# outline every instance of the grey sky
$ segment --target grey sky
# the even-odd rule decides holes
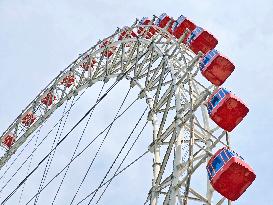
[[[272,95],[273,77],[273,28],[272,24],[273,16],[273,4],[271,0],[252,1],[194,0],[186,0],[152,1],[142,0],[134,1],[118,0],[114,1],[104,0],[53,1],[29,0],[0,0],[0,63],[1,67],[0,86],[2,93],[0,105],[0,131],[4,131],[26,105],[37,95],[40,90],[81,53],[89,48],[99,39],[111,34],[116,28],[131,24],[138,17],[157,15],[165,12],[176,18],[182,13],[197,24],[205,28],[216,36],[219,42],[217,49],[232,60],[236,66],[236,70],[224,85],[244,100],[250,108],[250,113],[232,134],[232,145],[256,171],[257,179],[236,204],[273,204],[271,196],[273,194],[272,181],[273,165],[270,159],[273,155],[271,131],[273,119]]]

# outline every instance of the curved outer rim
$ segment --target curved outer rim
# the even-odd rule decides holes
[[[100,43],[107,39],[112,39],[119,36],[123,30],[118,29],[114,34],[100,41],[94,46],[85,52],[74,61],[63,71],[46,86],[37,96],[20,114],[14,121],[6,130],[2,135],[0,140],[9,133],[13,133],[17,126],[19,126],[22,118],[24,114],[30,111],[35,107],[37,107],[37,105],[47,92],[53,89],[54,84],[58,83],[69,73],[71,73],[85,61],[87,56],[91,58],[101,53],[106,49],[113,46],[117,46],[123,43],[129,43],[140,42],[140,44],[144,44],[148,45],[152,43],[152,39],[138,38],[133,38],[115,41],[107,46],[106,48],[99,48]],[[103,80],[102,78],[96,78],[98,79],[87,80],[85,84],[75,89],[71,92],[64,98],[50,108],[46,113],[46,114],[39,118],[36,122],[26,129],[25,133],[19,139],[17,138],[16,142],[11,149],[6,152],[4,156],[0,158],[0,168],[4,165],[7,160],[14,154],[21,144],[22,144],[26,141],[27,137],[33,133],[53,112],[65,102],[65,100],[70,99],[73,95],[76,96],[82,90],[87,87],[92,83]],[[153,26],[158,30],[159,35],[169,36],[168,37],[169,44],[174,45],[176,50],[180,53],[184,63],[188,61],[185,58],[184,54],[188,54],[188,56],[192,56],[193,54],[190,50],[185,47],[182,49],[179,45],[175,37],[170,34],[166,30],[154,25],[133,25],[130,30],[137,29],[140,27],[145,27],[147,28]],[[164,53],[156,44],[152,44],[152,45],[159,56],[162,57]],[[108,78],[116,77],[116,75],[109,75]],[[167,62],[170,59],[165,58]],[[3,145],[0,146],[4,147]],[[167,63],[170,64],[170,62]]]

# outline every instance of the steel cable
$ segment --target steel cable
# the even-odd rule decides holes
[[[31,159],[33,155],[33,154],[37,149],[39,146],[43,141],[42,141],[41,141],[37,147],[37,148],[32,151],[32,152],[27,158],[16,171],[9,179],[5,184],[5,185],[1,187],[0,194],[4,189],[15,176],[18,172],[28,160],[29,159]],[[63,111],[63,112],[61,120],[64,117],[65,117],[65,113],[68,113],[66,112],[65,112],[67,105],[68,101],[67,100]],[[13,161],[15,162],[18,158],[17,158]],[[58,127],[60,127],[60,123],[59,125]],[[20,155],[22,152],[24,151],[20,152]],[[46,138],[42,139],[44,140]],[[61,123],[62,121],[59,122]]]
[[[41,192],[52,182],[67,168],[70,164],[84,152],[86,151],[89,146],[93,144],[93,142],[107,130],[108,130],[108,129],[114,122],[113,120],[109,125],[94,138],[86,147],[73,158],[73,160],[72,160],[60,171],[45,185],[41,191]],[[136,101],[138,99],[136,99],[118,116],[116,120],[122,116]],[[38,193],[37,193],[26,203],[28,204],[33,200]],[[3,204],[3,203],[4,202],[0,203]]]
[[[74,196],[73,197],[72,201],[69,203],[72,204],[75,199],[75,198],[79,191],[87,176],[87,175],[91,168],[96,158],[102,147],[102,146],[104,143],[109,133],[111,128],[112,128],[113,123],[111,123],[111,125],[107,128],[107,132],[104,137],[92,160],[79,186],[78,187],[76,192]],[[119,115],[119,113],[125,102],[125,100],[126,100],[131,89],[131,87],[130,87],[118,110],[114,117],[113,121],[111,122],[115,122],[117,119]]]
[[[20,195],[19,202],[18,204],[20,205],[21,203],[21,201],[22,199],[25,186],[25,184],[24,182]],[[38,140],[41,129],[43,125],[42,125],[38,131],[40,132],[37,134],[34,146],[34,150],[37,146]],[[27,169],[27,173],[28,175],[32,164],[33,157],[33,153],[32,155]]]
[[[105,180],[113,167],[123,150],[131,137],[135,130],[138,125],[146,112],[148,108],[147,106],[146,108],[139,119],[138,120],[130,134],[127,138],[122,147],[115,158],[105,175],[100,183],[100,185],[99,186],[104,183]],[[97,192],[95,192],[89,202],[88,205],[91,203],[95,196],[96,196]]]
[[[7,203],[6,202],[18,189],[22,184],[23,183],[35,172],[38,168],[49,156],[67,137],[90,113],[108,94],[124,77],[131,69],[129,69],[124,73],[123,73],[121,77],[118,79],[117,79],[115,83],[111,86],[107,90],[102,96],[99,100],[99,101],[94,104],[85,114],[72,128],[57,144],[48,154],[44,157],[32,171],[29,175],[27,175],[13,191],[7,196],[1,204]]]
[[[14,160],[5,172],[0,178],[1,181],[2,178],[7,172],[16,161],[18,159],[19,155],[21,155],[24,150],[29,144],[31,142],[28,142],[21,152],[17,155],[15,160]],[[48,136],[54,129],[62,119],[64,116],[59,119],[59,120],[47,134],[43,139],[38,145],[37,148],[41,145]],[[77,102],[86,91],[88,87],[80,94],[80,95],[76,100],[74,104],[73,102],[73,105]],[[133,66],[124,73],[123,74],[119,80],[116,81],[119,81],[131,70]],[[21,164],[20,169],[22,168],[22,167],[30,157],[32,155],[29,155],[25,161]],[[144,52],[140,57],[139,60],[144,56],[145,56],[145,54],[149,51]],[[38,149],[36,149],[32,152],[34,152]],[[153,44],[148,45],[150,46]],[[17,171],[19,171],[18,169]]]
[[[149,153],[149,151],[145,151],[145,152],[133,161],[130,163],[125,167],[121,170],[108,180],[102,184],[89,194],[76,204],[78,205],[85,201],[88,198],[93,194],[98,191],[98,190],[104,186],[109,182],[111,181],[117,176],[123,172],[127,169],[134,164],[148,153]]]
[[[107,91],[94,106],[92,106],[86,114],[77,122],[67,134],[63,137],[49,153],[45,156],[31,172],[26,176],[24,180],[21,181],[21,182],[11,193],[2,203],[3,204],[11,197],[24,182],[35,172],[38,168],[50,155],[67,137],[86,117],[90,112],[92,110],[97,106],[100,102],[115,86],[129,71],[131,71],[132,68],[130,68],[124,73],[122,75]],[[141,55],[144,56],[144,55],[145,54]],[[85,150],[84,148],[83,152]],[[30,157],[29,155],[28,159]],[[79,156],[78,154],[77,156]],[[36,195],[37,197],[37,194]]]
[[[56,143],[58,143],[62,134],[68,118],[75,98],[75,95],[72,100],[71,104],[68,110],[67,114],[65,114],[65,110],[63,113],[63,115],[66,115],[64,122],[62,127],[60,133],[59,132],[62,122],[62,121],[60,122],[54,139],[52,144],[51,149],[53,149],[56,141]],[[43,186],[47,177],[47,175],[51,166],[51,164],[54,158],[56,151],[56,149],[54,149],[54,151],[50,154],[46,163],[42,178],[38,189],[39,191]],[[35,205],[38,203],[39,197],[41,195],[37,195],[35,199],[34,204]],[[65,106],[64,110],[66,109],[66,107]]]
[[[82,133],[77,144],[73,154],[70,161],[74,158],[75,155],[80,143],[85,132],[91,118],[93,114],[94,110],[95,109],[93,109],[89,116],[89,117],[86,123]],[[52,204],[54,204],[55,201],[62,185],[69,169],[70,167],[69,165],[66,169],[65,173],[63,177],[56,193],[53,200]],[[96,100],[96,102],[98,101],[104,88],[105,84],[105,82],[102,87]]]
[[[145,128],[147,126],[148,122],[147,120],[146,122],[142,128],[140,132],[134,141],[124,157],[116,170],[114,174],[115,175],[117,173],[129,154],[137,141]],[[99,197],[99,198],[96,202],[97,205],[98,203],[101,199],[104,194],[108,188],[112,181],[111,179],[107,184],[103,191]]]
[[[45,136],[37,146],[37,148],[33,150],[33,151],[26,159],[21,165],[17,171],[16,169],[16,174],[19,171],[32,155],[45,140],[57,126],[61,121],[65,115],[63,116],[59,119],[57,123],[55,123],[53,127]],[[0,180],[2,179],[12,166],[18,159],[19,157],[27,147],[33,139],[35,136],[34,134],[33,136],[30,140],[23,148],[13,161],[5,171],[3,174],[0,178]],[[74,106],[75,104],[81,97],[85,92],[86,91],[85,89],[72,105]],[[68,111],[68,110],[64,113],[66,114]]]

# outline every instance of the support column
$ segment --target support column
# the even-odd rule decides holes
[[[230,137],[228,132],[226,130],[226,142],[229,149],[231,145],[230,144]],[[232,204],[231,200],[228,200],[228,205],[231,205]]]
[[[179,182],[179,166],[181,165],[182,153],[182,134],[183,134],[182,130],[180,126],[182,116],[180,112],[182,107],[181,104],[181,93],[182,89],[177,80],[177,75],[176,77],[174,69],[172,65],[173,64],[169,64],[169,67],[171,71],[173,82],[175,98],[176,115],[175,124],[175,133],[176,137],[174,155],[173,172],[173,176],[172,183],[170,189],[170,199],[169,204],[172,205],[176,205],[178,192],[179,190],[178,184]]]
[[[209,120],[209,116],[207,112],[207,110],[204,104],[203,106],[202,104],[201,108],[202,112],[202,116],[205,130],[208,130],[206,131],[210,132]],[[212,203],[212,199],[214,190],[210,183],[210,181],[207,175],[207,191],[206,196],[209,203]],[[209,147],[211,147],[212,143],[209,139],[210,139],[210,135],[209,134],[205,135],[207,136],[206,141],[206,150],[210,152],[213,150]],[[207,159],[207,163],[208,161],[210,159]]]
[[[154,105],[153,99],[149,96],[147,96],[147,102],[151,110],[150,111],[150,115],[153,127],[153,142],[155,143],[154,145],[153,152],[154,156],[153,161],[153,180],[152,184],[153,186],[151,195],[151,199],[150,204],[153,205],[157,205],[158,203],[158,194],[156,190],[157,189],[156,184],[156,180],[158,177],[160,170],[161,161],[160,158],[160,146],[158,143],[158,139],[159,123],[156,114],[153,110],[153,103]]]
[[[189,162],[187,170],[187,178],[185,188],[183,203],[183,205],[187,205],[188,203],[188,197],[190,188],[191,178],[193,171],[193,147],[195,142],[194,129],[194,121],[193,100],[193,96],[192,92],[193,92],[192,80],[192,76],[191,71],[188,71],[188,83],[189,87],[190,105],[190,115],[191,113],[190,120],[190,132],[189,151],[189,156],[188,160]]]
[[[170,198],[170,205],[175,205],[177,200],[176,196],[177,197],[179,189],[177,186],[179,181],[179,168],[178,168],[181,163],[182,153],[182,145],[181,147],[182,139],[182,130],[180,126],[179,125],[181,121],[181,115],[179,112],[181,109],[181,93],[180,86],[175,85],[175,96],[176,116],[176,126],[175,130],[176,138],[174,154],[173,174],[173,178],[171,187]]]

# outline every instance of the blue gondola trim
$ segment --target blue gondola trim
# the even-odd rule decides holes
[[[203,28],[199,27],[196,27],[192,32],[188,38],[187,40],[187,44],[191,44],[193,40],[194,40],[203,32]]]
[[[224,167],[224,166],[232,157],[236,157],[242,159],[240,160],[245,160],[242,157],[235,152],[226,148],[225,148],[216,156],[215,157],[210,164],[207,165],[207,170],[210,181],[220,169]]]
[[[230,93],[229,91],[228,91],[224,88],[220,88],[214,95],[210,100],[208,103],[207,110],[208,108],[208,114],[210,115],[213,110],[221,101],[226,95]]]
[[[175,31],[177,27],[181,25],[181,23],[187,18],[182,15],[173,23],[172,27],[172,31]]]
[[[201,62],[199,64],[200,69],[202,72],[204,68],[213,60],[214,60],[214,58],[220,53],[216,50],[214,49],[210,51],[203,57],[203,58]]]
[[[148,17],[144,17],[140,20],[139,24],[142,25],[144,24],[144,21],[148,19]]]
[[[156,19],[155,25],[159,26],[160,23],[163,19],[164,18],[168,15],[166,13],[162,13],[158,18],[159,19]]]

